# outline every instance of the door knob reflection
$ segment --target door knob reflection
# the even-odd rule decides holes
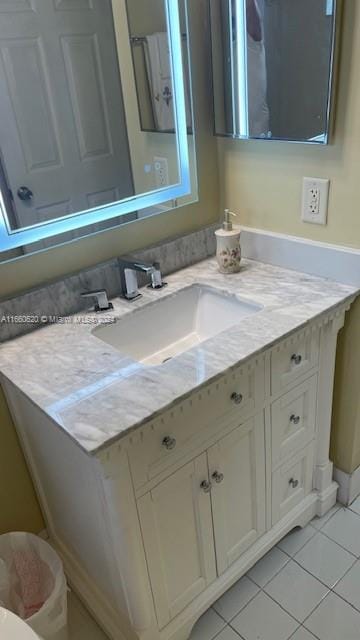
[[[23,201],[31,201],[31,200],[33,197],[33,193],[29,188],[25,186],[22,186],[17,190],[17,194],[19,198]]]

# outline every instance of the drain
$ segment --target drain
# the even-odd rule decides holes
[[[173,359],[172,358],[171,356],[166,358],[162,361],[162,365],[163,364]]]

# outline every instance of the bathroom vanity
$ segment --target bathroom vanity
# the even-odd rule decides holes
[[[357,293],[354,287],[246,260],[240,273],[231,277],[218,274],[215,262],[212,258],[168,277],[169,287],[158,292],[145,290],[142,298],[131,304],[115,298],[114,310],[103,316],[84,316],[40,330],[0,346],[2,382],[41,501],[51,539],[63,559],[68,579],[112,639],[186,640],[199,616],[292,528],[306,525],[316,514],[322,516],[336,501],[337,484],[333,482],[329,450],[333,385],[337,337],[346,313]],[[236,315],[226,324],[227,313]]]

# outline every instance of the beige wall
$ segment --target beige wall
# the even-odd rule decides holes
[[[360,216],[358,211],[360,192],[360,86],[358,80],[360,69],[360,4],[353,0],[346,0],[343,21],[343,28],[335,132],[333,143],[328,147],[301,145],[278,142],[219,140],[219,153],[223,201],[238,213],[242,224],[305,237],[322,241],[360,247]],[[302,176],[313,176],[331,178],[331,186],[328,225],[324,227],[302,223],[300,217]]]
[[[358,299],[348,316],[345,326],[339,337],[339,343],[336,372],[334,403],[331,455],[337,467],[347,472],[351,472],[360,465],[360,400],[359,396],[360,388],[360,299]]]
[[[216,142],[212,135],[210,74],[203,70],[208,68],[209,51],[206,33],[206,0],[190,3],[191,27],[196,35],[193,40],[194,71],[193,75],[198,156],[199,202],[153,218],[149,218],[60,247],[7,264],[0,265],[0,298],[88,266],[111,257],[143,247],[168,237],[186,233],[212,223],[218,219],[218,204],[219,198]],[[42,523],[9,415],[2,394],[0,396],[0,531],[19,529],[37,530],[42,528]]]
[[[218,144],[221,179],[222,203],[238,213],[239,222],[245,225],[322,241],[360,248],[360,27],[360,3],[356,0],[345,0],[344,9],[335,132],[332,145],[326,148],[283,143],[220,140]],[[358,302],[349,315],[345,329],[341,336],[337,365],[332,445],[332,455],[337,466],[349,473],[360,464],[360,303]],[[331,179],[328,225],[324,227],[302,223],[300,217],[302,176],[326,177]]]
[[[20,531],[25,530],[33,532],[39,532],[44,525],[38,504],[17,438],[1,389],[0,390],[0,436],[1,440],[0,451],[0,535],[8,531]]]

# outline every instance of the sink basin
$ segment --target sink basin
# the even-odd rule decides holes
[[[118,320],[115,324],[98,327],[93,330],[93,335],[134,359],[146,365],[159,365],[229,328],[240,323],[241,319],[262,310],[261,306],[240,299],[233,295],[225,293],[209,286],[195,284],[180,290],[176,293],[149,304]]]

